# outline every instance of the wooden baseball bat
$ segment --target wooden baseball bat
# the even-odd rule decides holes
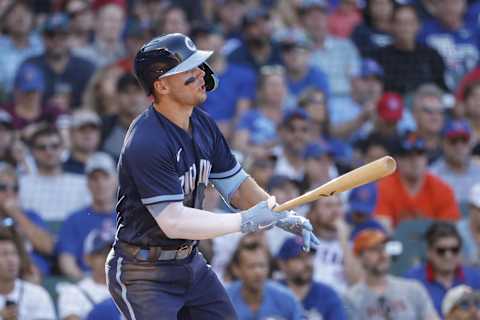
[[[396,170],[396,162],[391,156],[385,156],[377,160],[371,162],[344,174],[306,193],[288,201],[274,208],[276,212],[287,210],[297,207],[309,202],[315,201],[321,197],[325,197],[357,187],[374,181],[391,174]]]

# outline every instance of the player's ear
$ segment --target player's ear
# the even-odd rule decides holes
[[[154,81],[153,85],[154,91],[160,94],[164,95],[169,93],[170,89],[167,83],[164,79],[161,79]]]

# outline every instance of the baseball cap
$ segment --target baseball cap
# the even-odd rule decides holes
[[[287,176],[283,175],[273,175],[269,180],[267,185],[267,189],[270,193],[273,189],[281,188],[289,184],[297,185],[297,182]]]
[[[69,28],[69,19],[67,15],[59,13],[55,13],[47,17],[47,18],[43,26],[43,29],[44,33],[67,33]]]
[[[373,247],[379,244],[387,242],[389,239],[386,233],[376,228],[368,228],[361,231],[355,236],[353,250],[356,255],[360,255],[362,251]]]
[[[106,249],[112,246],[114,240],[114,236],[113,232],[107,231],[102,231],[97,229],[93,229],[86,237],[84,243],[84,255],[90,255],[94,254],[101,253]]]
[[[295,48],[301,48],[308,49],[312,48],[312,42],[308,38],[305,33],[298,30],[292,29],[288,29],[277,36],[277,40],[282,50],[287,50]]]
[[[367,58],[362,60],[359,76],[363,78],[371,77],[373,76],[378,78],[381,79],[384,77],[384,71],[383,69],[375,60]]]
[[[375,209],[377,198],[377,185],[374,183],[369,183],[353,189],[350,193],[348,199],[349,213],[359,213],[367,215],[371,215]]]
[[[319,143],[312,143],[307,145],[304,152],[304,159],[317,158],[318,158],[322,157],[326,155],[331,155],[330,149],[328,145]]]
[[[85,169],[86,174],[89,175],[95,171],[99,170],[111,175],[116,175],[116,167],[114,162],[111,157],[107,154],[102,152],[97,152],[90,157],[87,161]]]
[[[253,24],[254,24],[260,20],[267,20],[270,18],[270,14],[267,9],[266,9],[262,7],[257,7],[251,9],[247,11],[243,18],[242,24],[244,28]]]
[[[442,312],[444,316],[448,314],[463,298],[465,298],[470,295],[474,294],[474,290],[470,287],[466,285],[462,284],[448,290],[442,303]]]
[[[470,190],[469,195],[469,203],[473,205],[478,208],[480,208],[480,182],[475,184],[474,184]]]
[[[392,92],[387,92],[382,95],[381,99],[377,102],[377,110],[378,116],[386,122],[395,123],[399,121],[402,117],[404,109],[404,105],[403,98],[399,94]]]
[[[299,256],[304,252],[302,248],[303,244],[303,239],[300,237],[294,236],[296,237],[291,237],[286,239],[283,243],[276,257],[280,260],[285,261]],[[315,248],[312,247],[310,253],[312,253],[316,252]]]
[[[295,119],[299,119],[306,120],[310,119],[308,112],[303,109],[299,108],[295,108],[295,109],[287,111],[284,115],[282,122],[283,125],[287,125],[291,120]]]
[[[391,143],[391,150],[394,155],[405,155],[409,154],[413,152],[426,152],[426,146],[425,141],[413,132],[408,132],[398,139],[395,143]]]
[[[469,140],[472,132],[472,130],[469,124],[466,120],[462,119],[454,119],[456,120],[451,120],[446,123],[442,131],[443,138],[447,138],[464,137],[468,140]]]
[[[24,92],[43,92],[45,89],[45,85],[44,76],[42,72],[39,67],[33,64],[26,64],[21,66],[17,73],[15,78],[14,85],[15,89]]]
[[[325,11],[329,9],[329,5],[327,1],[325,0],[304,0],[300,2],[299,8],[301,13],[304,13],[312,9],[318,9],[325,10]]]
[[[3,110],[0,110],[0,125],[2,125],[9,129],[12,129],[13,127],[13,120],[10,114],[7,112]]]
[[[72,127],[74,128],[78,128],[87,125],[93,125],[97,127],[101,127],[101,122],[100,118],[95,112],[88,110],[82,109],[84,110],[78,110],[73,113],[72,118]]]

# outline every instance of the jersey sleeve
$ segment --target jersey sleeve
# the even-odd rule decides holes
[[[135,184],[136,188],[140,195],[141,201],[144,205],[149,205],[164,202],[168,202],[183,201],[184,197],[183,191],[175,167],[175,155],[172,154],[165,145],[166,143],[164,138],[158,137],[155,138],[142,136],[137,136],[132,139],[127,147],[130,148],[126,152],[126,164],[128,168],[129,175]]]
[[[223,135],[215,124],[214,131],[215,137],[214,141],[215,141],[214,149],[212,159],[212,167],[209,179],[223,179],[231,177],[237,174],[242,168],[233,155]]]

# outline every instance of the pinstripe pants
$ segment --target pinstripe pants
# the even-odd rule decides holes
[[[141,261],[128,257],[117,249],[112,249],[107,259],[106,266],[107,281],[109,290],[117,306],[127,320],[171,320],[178,319],[185,320],[189,319],[222,320],[237,319],[234,309],[222,285],[201,254],[195,250],[188,258],[181,260],[151,262],[147,261]]]

